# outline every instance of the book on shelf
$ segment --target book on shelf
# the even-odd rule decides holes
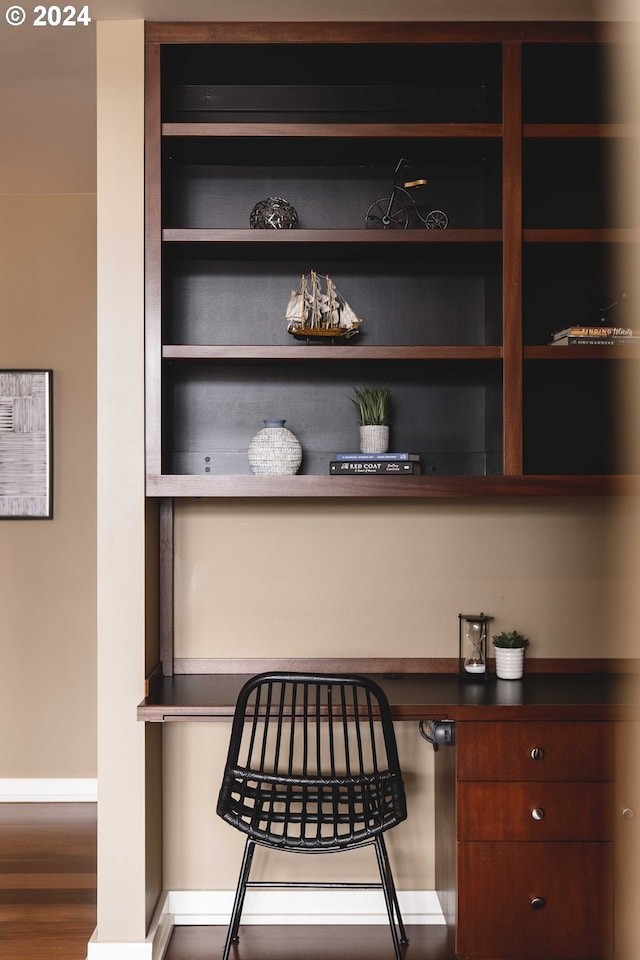
[[[368,453],[356,452],[348,453],[339,452],[334,455],[334,461],[356,461],[365,462],[380,461],[384,462],[389,461],[409,461],[418,462],[420,459],[420,455],[415,453],[403,452]]]
[[[352,476],[375,475],[397,476],[416,475],[421,473],[421,466],[419,462],[411,461],[394,461],[367,460],[363,461],[330,461],[330,475]]]
[[[581,346],[592,345],[613,345],[617,346],[624,345],[636,345],[640,344],[640,335],[634,335],[615,337],[596,337],[575,335],[570,335],[554,339],[550,345],[576,345]]]
[[[573,325],[554,332],[553,337],[553,342],[568,337],[584,337],[604,339],[625,339],[640,336],[640,330],[624,327],[577,325]]]

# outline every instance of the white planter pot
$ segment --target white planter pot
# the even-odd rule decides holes
[[[522,678],[524,670],[524,662],[525,648],[503,648],[495,647],[496,665],[496,675],[498,678],[510,680]]]
[[[382,425],[365,425],[359,427],[360,435],[360,451],[363,453],[387,453],[389,446],[389,427]]]

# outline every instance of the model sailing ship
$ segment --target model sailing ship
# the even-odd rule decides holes
[[[321,275],[312,270],[308,276],[302,275],[299,289],[292,292],[286,311],[287,331],[297,339],[326,342],[335,339],[346,340],[358,333],[362,322],[342,297],[330,277]]]

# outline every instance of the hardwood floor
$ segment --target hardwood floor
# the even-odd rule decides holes
[[[92,803],[7,803],[0,806],[0,960],[85,960],[88,941],[96,925],[96,805]],[[241,928],[240,943],[232,948],[231,960],[340,960],[393,960],[393,946],[386,926],[247,926]],[[220,926],[184,926],[174,928],[165,960],[217,960],[221,957],[227,928]],[[405,960],[450,960],[445,927],[435,926],[408,926],[410,943],[403,951]]]
[[[85,960],[88,941],[96,924],[96,803],[0,803],[0,957],[4,960]]]
[[[239,942],[231,948],[230,960],[319,960],[394,960],[393,944],[387,927],[377,926],[249,926],[242,928]],[[227,929],[219,926],[182,926],[174,929],[165,960],[217,960],[221,957]],[[446,927],[439,925],[407,926],[410,942],[403,950],[403,960],[451,960],[452,956],[447,944]]]

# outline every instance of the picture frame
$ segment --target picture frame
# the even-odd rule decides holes
[[[53,519],[52,489],[52,370],[0,369],[0,519]]]

